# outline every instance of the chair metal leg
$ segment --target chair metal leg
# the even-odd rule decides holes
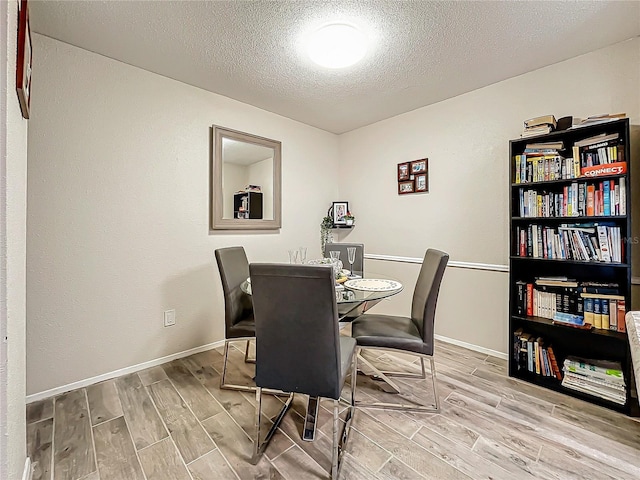
[[[277,417],[273,420],[273,424],[265,436],[265,439],[261,444],[260,437],[261,409],[263,388],[256,387],[256,405],[255,426],[256,436],[254,440],[254,450],[251,462],[253,465],[257,464],[279,426],[286,413],[290,407],[293,399],[294,394],[290,393],[288,398],[279,413]]]
[[[416,412],[431,413],[438,413],[440,410],[440,404],[437,389],[435,362],[433,356],[419,354],[404,351],[403,353],[412,353],[420,357],[421,363],[422,374],[406,374],[402,373],[395,375],[394,372],[382,372],[376,368],[360,354],[366,347],[359,347],[358,352],[360,360],[372,368],[385,382],[389,383],[390,381],[387,375],[395,376],[401,376],[413,378],[426,379],[426,371],[424,365],[424,357],[429,358],[431,367],[431,374],[433,386],[434,402],[433,406],[427,406],[412,404],[381,402],[368,403],[366,402],[357,402],[356,405],[362,408],[373,408],[392,409]],[[390,383],[392,387],[396,389],[396,393],[400,393],[399,388],[394,383]],[[393,349],[374,348],[378,350],[391,350]]]
[[[400,388],[381,371],[361,355],[362,348],[358,348],[358,354],[360,357],[361,362],[368,366],[374,372],[373,376],[381,379],[391,387],[394,391],[388,393],[400,393]]]
[[[333,435],[332,456],[332,460],[331,479],[338,479],[339,446],[339,437],[338,433],[339,421],[339,402],[334,400],[333,417]]]
[[[250,340],[247,340],[246,343],[245,355],[244,359],[245,363],[251,363],[255,364],[256,363],[256,359],[254,358],[249,358]]]
[[[339,423],[339,400],[334,400],[334,409],[332,461],[331,480],[337,480],[339,475],[342,464],[343,456],[346,450],[346,447],[351,429],[352,422],[355,411],[354,400],[355,402],[355,378],[357,375],[357,370],[352,370],[351,403],[347,411],[347,415],[345,419],[345,425],[340,436],[338,435]],[[354,357],[354,368],[356,365],[356,361]]]
[[[440,408],[440,403],[437,389],[436,374],[435,362],[433,357],[431,357],[430,360],[431,372],[435,402],[435,411],[439,412]],[[424,370],[424,363],[423,365],[423,372]]]
[[[224,350],[223,357],[223,365],[221,374],[220,379],[220,389],[232,390],[237,391],[253,392],[257,389],[255,386],[232,384],[226,383],[226,377],[228,365],[228,359],[229,345],[232,340],[242,340],[240,339],[234,339],[230,340],[225,340]],[[247,340],[247,344],[251,340]],[[246,360],[246,352],[245,354],[245,362]]]
[[[304,423],[302,440],[307,441],[312,441],[315,439],[316,427],[316,422],[318,414],[319,406],[319,398],[314,396],[309,396],[307,407],[307,412],[305,416]]]

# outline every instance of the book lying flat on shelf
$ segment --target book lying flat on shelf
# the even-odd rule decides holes
[[[524,121],[524,127],[529,128],[541,125],[552,125],[555,129],[556,125],[556,120],[554,115],[545,115],[529,119]]]

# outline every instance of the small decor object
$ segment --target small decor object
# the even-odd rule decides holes
[[[331,216],[327,215],[323,219],[321,223],[321,257],[324,253],[326,243],[333,243],[333,234],[332,230],[333,226],[333,220]],[[311,261],[308,263],[311,264]]]
[[[345,217],[349,211],[348,202],[333,202],[332,211],[333,225],[346,225],[347,223]]]
[[[410,175],[409,171],[410,163],[408,162],[404,162],[406,163],[402,163],[398,164],[398,181],[405,181],[410,179]]]
[[[401,181],[398,185],[398,193],[401,194],[414,193],[414,184],[413,179],[412,181],[402,182]]]
[[[397,178],[398,182],[398,194],[419,193],[424,193],[429,191],[428,186],[428,158],[411,161],[398,164],[398,174]]]
[[[428,159],[426,158],[424,159],[418,160],[410,162],[410,172],[411,174],[426,173],[427,171],[428,163]]]
[[[415,176],[415,191],[418,192],[428,192],[428,174],[421,174]]]
[[[28,4],[27,0],[21,0],[19,4],[18,31],[18,52],[16,66],[16,85],[17,93],[21,108],[23,117],[29,120],[31,76],[32,56],[32,49],[29,20]]]
[[[355,217],[349,212],[348,211],[344,218],[346,222],[346,225],[351,226],[354,224]]]

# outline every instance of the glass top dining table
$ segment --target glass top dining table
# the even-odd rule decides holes
[[[389,278],[383,275],[374,274],[361,277],[350,279],[341,284],[336,283],[336,301],[339,306],[339,311],[345,311],[341,306],[345,307],[349,304],[354,307],[365,302],[375,302],[392,296],[401,292],[404,287],[400,282]],[[249,278],[241,284],[241,290],[251,296],[251,283]]]

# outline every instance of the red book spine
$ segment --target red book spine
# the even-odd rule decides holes
[[[619,332],[626,332],[626,325],[625,321],[626,309],[625,300],[619,300],[618,303],[618,317],[617,328]]]
[[[533,284],[529,283],[527,285],[527,316],[533,316]]]
[[[547,350],[548,355],[551,366],[552,373],[555,375],[558,380],[562,380],[562,375],[560,369],[558,365],[557,360],[551,346],[549,346]]]

